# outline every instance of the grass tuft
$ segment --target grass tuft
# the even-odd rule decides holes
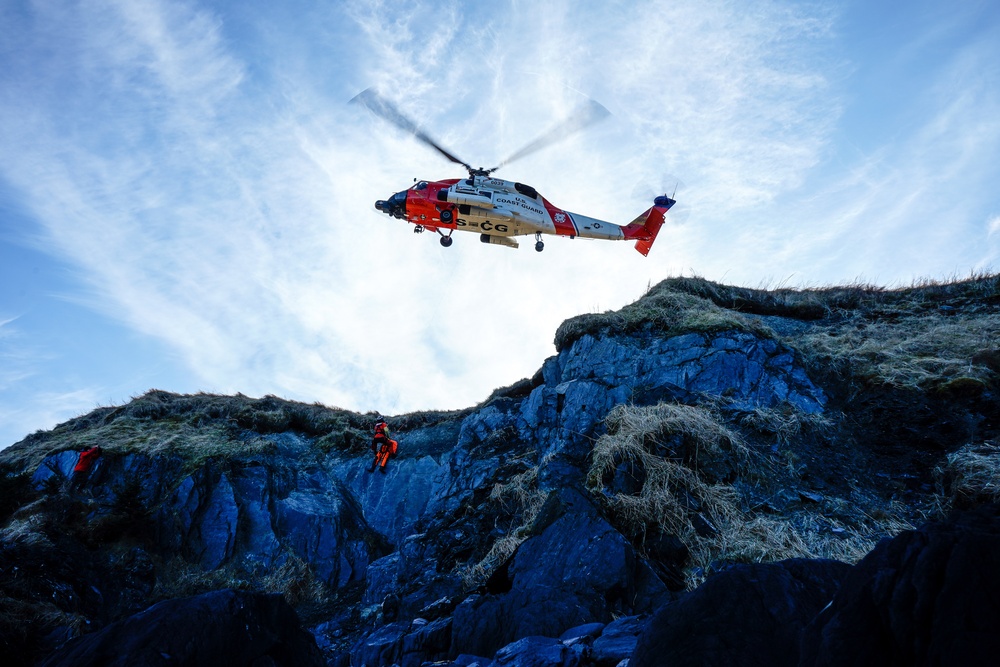
[[[720,306],[701,296],[665,288],[661,283],[640,300],[617,311],[611,311],[600,314],[587,314],[566,320],[557,330],[554,343],[558,352],[567,349],[575,342],[587,334],[596,337],[643,333],[664,336],[732,330],[750,331],[765,336],[773,336],[772,332],[757,321]]]
[[[943,512],[954,508],[964,509],[983,504],[1000,502],[1000,447],[992,443],[967,445],[948,455],[945,462],[934,471]]]
[[[864,556],[882,535],[910,526],[892,516],[847,530],[819,512],[798,511],[781,518],[748,510],[734,482],[769,478],[770,464],[753,453],[735,432],[723,424],[718,414],[704,407],[661,404],[649,407],[617,406],[607,418],[607,433],[595,443],[587,483],[592,492],[602,498],[617,527],[634,541],[642,542],[647,534],[676,535],[690,550],[685,579],[689,587],[697,586],[716,561],[754,562],[780,560],[794,557],[829,558],[853,562]],[[771,410],[750,417],[758,428],[770,428],[791,438],[802,426],[795,416]],[[718,471],[731,470],[736,476],[722,479]]]
[[[153,390],[118,408],[98,408],[90,413],[59,425],[51,431],[35,434],[0,452],[0,463],[21,470],[33,470],[48,455],[98,444],[110,455],[140,452],[155,456],[176,456],[194,466],[212,457],[258,456],[272,454],[276,448],[266,435],[290,431],[315,440],[319,453],[335,450],[354,451],[366,442],[372,418],[348,411],[316,404],[297,403],[272,396],[254,399],[242,395],[226,396],[206,394],[180,395],[158,390]]]
[[[841,376],[852,378],[862,386],[883,386],[912,390],[930,390],[956,394],[979,393],[995,379],[997,372],[991,364],[997,341],[1000,337],[1000,314],[944,315],[934,313],[921,315],[902,314],[891,320],[870,320],[860,317],[852,317],[834,326],[818,329],[802,336],[793,344],[804,356],[808,364],[828,367]]]

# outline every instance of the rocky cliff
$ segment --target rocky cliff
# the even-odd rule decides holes
[[[761,587],[756,636],[792,663],[825,655],[831,633],[801,637],[820,610],[841,628],[868,627],[847,619],[853,602],[826,607],[878,541],[899,534],[914,551],[916,525],[998,500],[1000,282],[987,276],[896,291],[864,286],[819,290],[748,290],[695,279],[668,279],[622,311],[574,317],[556,332],[556,352],[533,378],[520,381],[466,411],[404,414],[388,419],[400,449],[384,473],[367,473],[371,415],[281,400],[150,392],[123,406],[97,410],[0,451],[0,637],[15,664],[102,664],[99,652],[135,636],[130,664],[201,664],[239,644],[230,664],[418,665],[442,660],[452,664],[615,665],[633,655],[644,665],[665,654],[643,631],[662,636],[665,626],[691,639],[692,664],[706,664],[719,629],[685,621],[684,610],[738,605],[746,586]],[[104,453],[85,481],[71,479],[79,450],[99,443]],[[724,660],[739,665],[739,655],[767,656],[752,642]]]

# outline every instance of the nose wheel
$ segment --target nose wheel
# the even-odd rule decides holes
[[[440,244],[444,247],[449,247],[453,244],[453,239],[449,236],[442,236],[440,239]]]
[[[544,244],[541,238],[541,234],[536,232],[535,236],[536,240],[535,247],[536,252],[542,252],[544,248]]]

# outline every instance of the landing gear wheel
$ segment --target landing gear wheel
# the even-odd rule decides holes
[[[453,240],[450,236],[442,236],[440,239],[440,244],[444,247],[451,247]]]
[[[441,222],[447,223],[451,222],[453,218],[453,214],[451,210],[445,210],[440,212],[440,218]]]
[[[537,241],[534,247],[537,252],[542,252],[544,248],[544,243],[541,241]]]

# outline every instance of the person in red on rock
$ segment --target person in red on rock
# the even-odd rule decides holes
[[[368,472],[374,472],[377,466],[381,473],[385,473],[388,459],[395,456],[398,450],[398,442],[389,438],[389,432],[387,423],[384,418],[380,417],[376,420],[371,446],[371,450],[375,458]]]
[[[102,451],[100,445],[95,445],[84,449],[79,455],[78,459],[73,471],[71,489],[75,491],[80,491],[87,480],[94,464],[101,455]]]

